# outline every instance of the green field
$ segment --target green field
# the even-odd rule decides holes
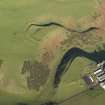
[[[62,34],[63,38],[66,37],[66,32],[62,29],[55,27],[55,26],[50,28],[42,29],[39,33],[35,34],[34,35],[35,27],[31,28],[29,32],[25,32],[25,31],[29,24],[34,23],[41,23],[49,21],[56,21],[65,24],[65,20],[70,18],[71,23],[71,19],[75,21],[76,20],[77,21],[81,19],[79,18],[85,17],[89,17],[90,21],[92,21],[91,16],[95,15],[97,4],[98,3],[94,0],[20,0],[22,1],[16,0],[1,0],[0,3],[0,60],[3,60],[2,64],[0,68],[0,105],[23,105],[20,103],[26,103],[29,105],[37,105],[37,103],[40,103],[46,101],[53,100],[58,102],[66,98],[84,90],[86,87],[83,81],[81,80],[80,75],[81,69],[84,70],[86,65],[91,62],[90,60],[83,58],[77,58],[73,63],[66,74],[63,77],[59,88],[57,89],[53,89],[52,86],[52,82],[55,70],[57,65],[65,52],[66,51],[70,48],[74,46],[80,47],[82,44],[82,48],[88,51],[92,51],[97,48],[96,47],[98,43],[97,42],[101,43],[101,40],[97,40],[99,39],[94,37],[96,36],[90,37],[89,36],[91,42],[96,42],[93,44],[94,43],[87,44],[86,42],[83,46],[84,41],[83,43],[79,38],[76,39],[80,45],[80,46],[75,44],[77,43],[67,43],[62,45],[63,48],[61,49],[54,50],[54,56],[48,59],[48,62],[50,59],[50,64],[49,64],[51,69],[48,80],[46,84],[40,88],[40,91],[36,91],[35,89],[30,90],[28,89],[25,75],[21,75],[21,70],[23,66],[24,61],[28,60],[33,61],[35,60],[39,62],[41,61],[41,57],[40,56],[43,52],[40,47],[48,38],[53,36],[57,31],[59,33],[57,34]],[[102,100],[103,99],[103,105],[105,104],[104,102],[104,98],[100,97],[105,97],[105,96],[104,92],[103,95],[98,96],[98,100]],[[90,100],[91,96],[84,95],[84,101],[88,96]],[[80,104],[81,105],[82,101],[78,99],[77,99]],[[42,72],[38,72],[43,74],[43,66],[42,68]],[[98,104],[94,103],[94,104],[95,105],[101,105],[100,103]],[[69,38],[72,38],[72,35],[70,35]],[[90,103],[89,103],[90,105],[94,105]],[[90,38],[94,38],[94,40],[92,39]],[[75,104],[69,103],[73,105]],[[70,44],[69,46],[67,45]],[[87,98],[86,101],[87,103]],[[74,38],[75,39],[75,35]]]

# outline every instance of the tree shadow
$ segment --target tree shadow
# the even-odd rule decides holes
[[[105,50],[102,50],[98,52],[96,51],[91,52],[87,52],[79,48],[75,47],[70,49],[64,54],[64,55],[57,67],[54,79],[54,86],[55,88],[58,87],[58,86],[60,82],[60,80],[62,76],[64,73],[65,72],[68,70],[67,66],[69,63],[69,67],[72,63],[73,61],[76,57],[84,57],[93,61],[97,63],[99,63],[103,61],[104,59],[105,61]]]
[[[16,104],[18,105],[29,105],[26,103],[19,102],[19,103]]]

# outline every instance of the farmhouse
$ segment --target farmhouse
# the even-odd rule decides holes
[[[103,60],[103,62],[98,64],[97,66],[97,70],[94,71],[94,75],[95,75],[101,87],[105,90],[105,62]]]

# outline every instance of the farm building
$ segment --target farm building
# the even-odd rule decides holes
[[[94,87],[94,81],[91,75],[84,75],[83,78],[89,89],[93,89]]]
[[[97,66],[97,70],[94,71],[94,75],[95,75],[101,87],[105,90],[105,62],[103,60],[103,62],[98,64]]]

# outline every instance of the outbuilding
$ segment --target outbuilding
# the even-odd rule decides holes
[[[93,89],[94,87],[94,81],[91,75],[84,75],[83,78],[89,89]]]

